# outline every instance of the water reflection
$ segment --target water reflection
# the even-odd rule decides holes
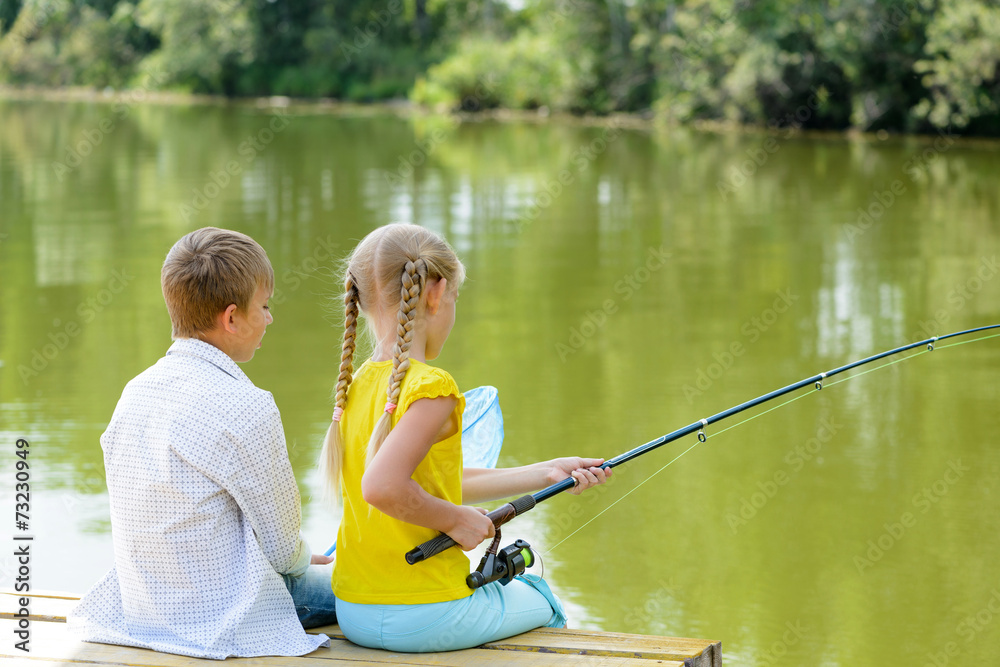
[[[261,241],[275,265],[278,293],[266,346],[244,369],[277,400],[303,494],[307,535],[314,546],[328,543],[337,520],[317,501],[314,461],[326,425],[339,343],[334,262],[373,226],[392,220],[425,224],[451,239],[469,269],[454,331],[440,361],[465,386],[496,385],[507,417],[506,465],[574,452],[609,456],[792,381],[887,348],[938,333],[1000,320],[995,258],[1000,241],[997,145],[957,143],[935,149],[934,140],[780,136],[767,160],[741,181],[734,176],[768,136],[622,131],[554,124],[538,126],[370,116],[336,117],[292,108],[287,125],[251,155],[240,148],[274,120],[275,110],[240,107],[133,106],[78,166],[64,172],[53,167],[115,108],[111,105],[0,102],[0,389],[3,438],[27,435],[37,443],[39,491],[54,508],[74,498],[79,503],[41,524],[52,551],[89,553],[64,580],[53,566],[43,587],[77,590],[107,566],[100,435],[126,382],[161,356],[169,344],[169,325],[157,282],[164,253],[182,233],[209,224],[241,229]],[[722,639],[731,664],[763,664],[783,649],[788,664],[918,662],[956,637],[955,625],[984,606],[1000,573],[989,555],[997,549],[996,341],[937,351],[828,388],[729,431],[721,430],[546,555],[550,576],[580,626]],[[510,527],[543,549],[554,546],[693,443],[679,442],[626,467],[595,502],[556,497]],[[868,569],[854,564],[906,510],[919,520]],[[960,459],[970,470],[925,512],[912,500]],[[1000,631],[989,626],[961,648],[970,661],[987,662]],[[803,629],[794,644],[776,647],[798,622]],[[859,216],[875,203],[883,208],[869,225]],[[831,422],[838,426],[827,442],[811,441]]]

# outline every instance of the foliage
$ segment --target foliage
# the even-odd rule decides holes
[[[0,0],[0,82],[48,85],[151,86],[228,95],[283,95],[368,101],[406,97],[430,107],[467,110],[498,107],[592,113],[630,112],[654,115],[667,122],[715,121],[814,128],[920,132],[948,126],[972,134],[1000,135],[1000,9],[994,0],[532,0],[517,3],[489,0]]]
[[[16,20],[0,40],[0,80],[16,83],[56,86],[78,85],[123,87],[129,82],[142,56],[157,46],[157,41],[135,23],[131,4],[122,3],[111,16],[105,14],[94,4],[75,4],[66,0],[28,0],[21,8]]]
[[[142,72],[156,79],[162,79],[169,85],[196,92],[219,92],[230,94],[234,92],[235,78],[239,67],[253,62],[256,43],[256,29],[251,19],[250,0],[224,0],[217,2],[205,2],[201,0],[141,0],[135,8],[137,24],[160,37],[161,47],[144,59],[141,66]]]
[[[588,63],[563,58],[558,44],[546,36],[525,29],[506,42],[492,38],[465,39],[458,47],[455,55],[429,69],[426,77],[418,78],[411,99],[421,104],[448,109],[478,110],[499,107],[530,109],[545,107],[555,110],[574,110],[578,108],[582,90],[588,78]]]
[[[979,129],[981,133],[1000,134],[1000,6],[965,0],[949,0],[942,5],[938,19],[929,28],[926,50],[927,58],[916,63],[915,71],[925,74],[922,80],[930,93],[913,109],[916,115],[928,118],[932,124],[938,127],[949,125],[965,128],[971,125]]]
[[[686,4],[673,14],[670,27],[660,30],[657,52],[660,87],[659,109],[667,116],[681,120],[704,118],[820,128],[840,128],[851,126],[874,130],[884,126],[906,130],[905,114],[885,118],[885,114],[916,102],[906,85],[921,37],[922,13],[880,3],[829,3],[821,1],[762,0],[751,5],[717,0],[702,0]]]

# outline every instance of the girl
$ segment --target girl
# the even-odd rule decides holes
[[[452,650],[476,646],[542,626],[562,627],[566,620],[560,603],[540,577],[521,577],[502,587],[498,581],[472,592],[464,582],[471,568],[465,554],[456,548],[412,566],[405,563],[404,552],[442,532],[450,536],[467,552],[495,534],[484,510],[464,505],[527,493],[572,476],[577,483],[574,493],[604,482],[611,473],[599,467],[604,459],[564,458],[508,470],[462,469],[461,435],[464,398],[449,373],[426,364],[438,356],[454,324],[456,299],[464,277],[464,267],[444,239],[416,225],[392,224],[372,231],[350,254],[345,275],[345,331],[333,419],[321,456],[326,478],[334,489],[339,483],[344,512],[337,539],[337,556],[333,578],[339,625],[349,640],[367,647],[410,652]],[[353,375],[357,319],[363,312],[376,338],[373,356]]]

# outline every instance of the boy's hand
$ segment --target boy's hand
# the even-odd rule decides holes
[[[310,565],[323,565],[331,563],[335,560],[335,556],[328,556],[320,554],[314,554],[311,556]]]
[[[493,537],[496,531],[492,521],[486,516],[487,510],[481,508],[462,506],[456,506],[456,520],[454,526],[446,532],[465,552],[474,549],[485,540]]]
[[[552,469],[548,475],[552,484],[563,480],[568,476],[573,476],[575,483],[574,488],[568,491],[574,495],[578,495],[587,489],[605,483],[612,474],[612,469],[599,467],[606,461],[602,459],[584,458],[574,457],[564,457],[548,462]]]

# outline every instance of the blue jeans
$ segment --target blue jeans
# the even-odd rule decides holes
[[[332,590],[332,572],[333,565],[310,565],[301,577],[295,577],[285,574],[281,575],[293,600],[298,617],[304,629],[314,628],[337,623],[336,608],[336,599]]]

